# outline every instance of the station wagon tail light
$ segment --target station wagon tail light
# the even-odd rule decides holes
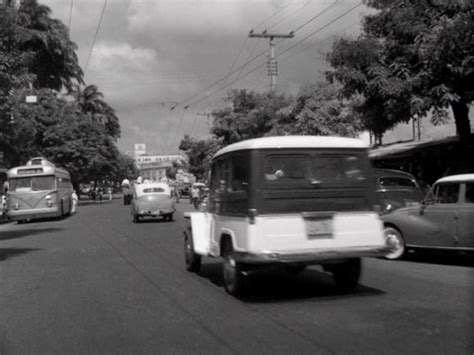
[[[255,219],[257,215],[257,210],[255,209],[248,209],[248,215],[250,223],[251,224],[255,224]]]

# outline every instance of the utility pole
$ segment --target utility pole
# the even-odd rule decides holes
[[[276,85],[276,77],[278,74],[277,63],[275,58],[275,54],[274,47],[275,46],[274,41],[275,38],[294,38],[294,32],[292,31],[287,34],[283,34],[267,33],[266,30],[259,34],[254,33],[252,29],[249,33],[249,37],[254,38],[269,38],[270,52],[270,56],[269,60],[267,64],[268,70],[267,75],[270,76],[271,82],[271,92],[274,93]]]

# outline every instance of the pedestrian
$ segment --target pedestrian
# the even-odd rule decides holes
[[[109,185],[108,190],[109,201],[111,201],[113,196],[112,195],[112,186],[111,188]]]
[[[198,209],[199,201],[199,189],[197,187],[193,186],[191,189],[191,194],[192,202],[194,206],[195,209]]]
[[[71,214],[75,213],[78,203],[78,196],[75,190],[74,189],[71,195],[72,201]]]

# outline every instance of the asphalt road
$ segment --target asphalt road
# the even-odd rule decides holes
[[[364,260],[364,272],[362,280],[356,291],[344,294],[337,291],[330,276],[315,268],[308,269],[296,277],[284,273],[272,272],[251,276],[248,296],[240,300],[227,295],[222,285],[219,260],[205,258],[201,275],[187,273],[184,269],[182,226],[182,210],[190,210],[189,202],[182,201],[174,222],[151,221],[133,225],[128,206],[123,206],[120,200],[98,204],[80,206],[76,215],[62,220],[0,225],[0,354],[94,354],[191,353],[214,354],[240,353],[249,354],[391,354],[474,354],[474,264],[471,258],[414,256],[407,261]]]

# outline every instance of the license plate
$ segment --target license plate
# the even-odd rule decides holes
[[[326,219],[306,219],[306,229],[308,237],[320,237],[331,238],[333,231],[333,223],[332,219],[324,218]]]

